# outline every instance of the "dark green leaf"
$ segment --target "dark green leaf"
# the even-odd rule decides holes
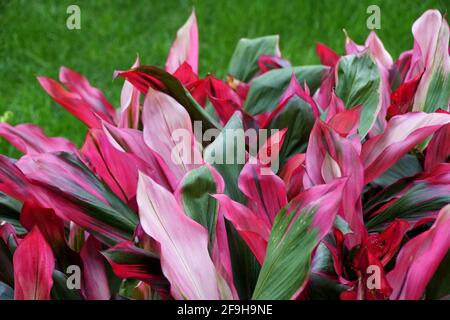
[[[247,82],[255,75],[258,70],[258,66],[257,62],[260,55],[276,55],[278,50],[279,36],[277,35],[273,35],[251,39],[241,39],[238,43],[230,62],[228,73],[240,81]]]
[[[288,128],[285,137],[283,145],[280,151],[279,160],[281,164],[282,164],[293,155],[299,153],[304,152],[306,149],[310,133],[314,124],[314,119],[311,106],[303,100],[298,97],[293,97],[286,105],[281,112],[278,113],[272,120],[266,129],[279,129]]]
[[[313,300],[340,300],[340,296],[341,292],[346,291],[347,287],[341,284],[337,281],[330,278],[324,275],[312,273],[307,287],[305,290],[307,293],[307,298]]]
[[[25,233],[26,231],[20,223],[19,218],[20,220],[20,213],[22,205],[20,202],[0,191],[0,222],[4,221],[14,226],[14,227],[18,233]]]
[[[52,279],[53,277],[53,286],[51,291],[51,295],[52,299],[57,300],[83,300],[81,295],[80,290],[74,289],[69,289],[67,285],[67,281],[68,277],[64,273],[54,269]]]
[[[236,289],[237,289],[240,299],[244,300],[248,300],[252,297],[260,270],[260,266],[257,260],[245,242],[240,236],[232,224],[228,221],[226,221],[226,227],[228,236],[228,240],[234,280]]]
[[[378,231],[382,229],[385,224],[396,219],[418,220],[419,219],[427,216],[431,213],[439,210],[446,205],[450,203],[450,186],[429,183],[425,181],[419,181],[412,186],[409,190],[372,218],[366,222],[366,227],[371,231]],[[386,192],[391,195],[392,195],[391,191],[389,188]],[[370,212],[365,212],[366,215],[370,216]],[[395,184],[392,188],[396,188]]]

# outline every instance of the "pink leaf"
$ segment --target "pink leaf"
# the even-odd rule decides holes
[[[337,114],[343,112],[347,110],[342,100],[335,94],[334,89],[331,93],[331,97],[329,103],[327,107],[327,116],[326,121],[328,122]]]
[[[18,161],[17,166],[27,177],[31,184],[26,188],[32,192],[41,207],[54,209],[56,214],[65,220],[70,220],[82,227],[92,230],[114,242],[126,240],[130,237],[130,232],[134,228],[137,219],[131,209],[122,202],[97,179],[79,159],[69,154],[41,154],[37,156],[24,156]],[[119,219],[120,223],[107,224],[115,219]],[[88,210],[91,205],[101,210]],[[112,206],[108,201],[115,204]]]
[[[262,147],[258,150],[258,154],[257,156],[259,163],[265,166],[271,166],[273,161],[278,158],[285,138],[286,133],[288,129],[284,127],[284,129],[277,131],[268,138]]]
[[[305,209],[308,211],[316,209],[313,215],[312,227],[317,229],[319,231],[319,235],[321,239],[330,232],[341,204],[344,188],[347,183],[347,178],[335,179],[330,183],[315,186],[304,191],[292,200],[292,204],[290,206],[290,210],[295,210],[299,212]]]
[[[424,166],[426,171],[430,171],[436,166],[441,163],[448,162],[450,155],[450,124],[447,124],[437,131],[436,131],[427,147],[425,161]]]
[[[34,227],[33,229],[18,246],[13,256],[14,274],[15,285],[14,286],[14,299],[19,300],[50,300],[50,292],[53,285],[52,275],[54,268],[54,258],[52,250],[37,227]]]
[[[65,90],[63,86],[56,81],[52,79],[45,77],[38,77],[38,80],[45,91],[49,94],[52,99],[63,107],[72,114],[79,119],[89,127],[100,127],[101,123],[100,118],[96,114],[89,104],[86,103],[78,94],[70,92]]]
[[[450,248],[450,235],[448,231],[450,228],[450,205],[446,205],[440,212],[434,224],[430,229],[415,237],[406,243],[401,250],[396,260],[395,268],[387,274],[387,278],[393,289],[390,299],[395,300],[415,300],[420,299],[428,283],[439,266],[440,263],[448,252]]]
[[[297,195],[302,191],[303,187],[304,164],[305,160],[305,154],[296,154],[287,160],[279,174],[285,183],[287,190],[288,199],[291,199]]]
[[[163,273],[171,284],[171,293],[177,299],[219,299],[220,295],[217,283],[217,273],[208,251],[208,233],[206,229],[188,217],[178,205],[175,198],[172,194],[145,175],[141,174],[139,179],[137,199],[141,224],[145,232],[161,244],[161,262]]]
[[[114,124],[115,115],[115,111],[114,107],[110,104],[104,95],[100,90],[96,88],[91,86],[89,82],[85,77],[78,73],[70,69],[65,67],[60,68],[59,78],[62,83],[72,92],[78,94],[82,100],[86,102],[92,109],[94,113],[101,117],[104,121],[108,121]]]
[[[177,32],[177,36],[170,50],[168,58],[165,67],[168,72],[173,73],[177,70],[179,66],[186,62],[190,65],[195,73],[198,74],[198,58],[199,46],[197,22],[194,9],[189,18],[186,22]]]
[[[303,183],[304,187],[329,183],[336,179],[343,177],[347,177],[349,181],[345,186],[343,191],[341,208],[340,213],[350,226],[354,233],[354,239],[353,244],[360,241],[366,233],[362,219],[361,199],[364,183],[363,176],[364,172],[358,149],[356,145],[360,145],[359,141],[352,141],[341,136],[332,128],[328,125],[320,121],[317,121],[311,133],[306,154],[306,172]]]
[[[260,164],[252,164],[248,162],[241,171],[238,181],[238,188],[244,193],[248,199],[248,206],[261,220],[265,221],[266,225],[271,226],[277,214],[287,203],[286,187],[282,179],[273,173],[270,169],[265,167]]]
[[[88,164],[108,185],[122,200],[127,201],[134,198],[136,194],[138,175],[139,170],[149,175],[153,176],[156,168],[153,168],[141,159],[130,153],[126,153],[118,150],[113,144],[106,133],[102,130],[92,128],[89,132],[84,145],[81,151],[82,155],[87,159]],[[115,128],[119,131],[124,129]]]
[[[402,52],[399,57],[395,62],[395,68],[392,70],[394,71],[391,75],[391,84],[396,82],[396,78],[395,78],[398,74],[398,80],[402,83],[404,82],[411,66],[411,61],[413,53],[413,50],[407,50],[409,51]]]
[[[411,61],[411,66],[405,81],[409,81],[423,73],[422,78],[418,86],[413,105],[413,111],[433,111],[439,108],[443,108],[448,109],[448,93],[446,101],[439,101],[443,105],[437,104],[438,100],[436,96],[433,97],[434,105],[426,105],[431,91],[436,90],[432,86],[434,79],[439,79],[443,86],[440,90],[442,94],[446,94],[445,83],[449,81],[448,75],[450,71],[450,57],[448,52],[449,36],[449,27],[446,20],[438,10],[428,10],[415,22],[412,28],[412,32],[414,37],[414,46]]]
[[[327,122],[332,128],[342,136],[345,137],[356,134],[359,127],[360,120],[361,106],[350,109],[346,109],[345,111],[338,113],[331,117]]]
[[[219,201],[220,207],[226,219],[230,221],[251,250],[260,264],[263,263],[270,234],[271,225],[269,225],[259,216],[243,205],[230,199],[229,197],[223,194],[217,194],[213,196]]]
[[[23,202],[27,200],[36,200],[36,197],[33,191],[31,184],[22,172],[16,165],[13,160],[5,156],[0,155],[0,191],[1,191]]]
[[[371,182],[382,174],[415,146],[424,140],[444,125],[450,122],[450,115],[442,113],[410,113],[394,117],[389,122],[384,133],[369,139],[363,145],[361,155],[364,164],[365,172],[365,183]]]
[[[111,296],[108,280],[105,267],[105,259],[100,252],[101,248],[101,243],[96,240],[93,236],[89,236],[82,249],[80,254],[83,261],[83,273],[81,290],[84,296],[88,300],[109,300]]]
[[[118,128],[105,122],[103,125],[103,130],[112,146],[122,152],[133,155],[144,162],[148,166],[148,170],[140,169],[144,172],[159,184],[165,187],[169,190],[175,190],[177,185],[177,181],[163,160],[162,160],[160,155],[146,145],[143,136],[143,132],[135,129],[123,128]],[[145,167],[140,165],[140,168]]]
[[[144,134],[144,141],[148,146],[162,157],[160,158],[173,174],[175,178],[179,183],[185,173],[197,167],[203,163],[202,156],[197,147],[192,129],[191,121],[188,112],[176,100],[164,93],[149,88],[144,104],[143,114]]]
[[[125,80],[121,93],[120,101],[121,101],[120,117],[118,123],[119,127],[127,128],[131,128],[138,129],[139,125],[140,117],[140,94],[139,90],[134,87],[129,81]],[[132,68],[140,67],[140,61],[138,56]]]
[[[45,135],[45,133],[37,126],[30,124],[21,124],[16,126],[12,126],[7,123],[0,123],[0,136],[2,136],[6,139],[20,151],[26,154],[36,154],[48,152],[66,151],[67,152],[76,153],[76,146],[69,141],[63,138],[51,138]]]

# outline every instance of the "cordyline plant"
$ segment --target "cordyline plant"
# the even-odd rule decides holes
[[[65,139],[47,137],[40,128],[30,124],[0,124],[0,134],[24,154],[19,160],[0,155],[0,299],[402,299],[439,299],[449,297],[450,196],[449,29],[446,19],[436,10],[426,11],[413,25],[414,47],[394,61],[374,32],[370,34],[364,45],[356,45],[347,35],[343,57],[322,44],[316,46],[321,65],[294,67],[280,56],[277,36],[240,40],[231,60],[226,82],[210,75],[198,77],[198,31],[194,12],[177,34],[164,69],[135,63],[131,69],[114,73],[125,79],[118,111],[101,92],[76,72],[62,66],[58,82],[44,76],[37,79],[47,93],[59,104],[90,128],[81,150]],[[213,161],[216,155],[235,157],[235,146],[224,133],[228,129],[279,129],[254,154],[246,153],[246,163],[236,161],[225,164]],[[203,130],[215,128],[223,132],[206,143],[194,135],[193,121],[201,121]],[[201,161],[185,161],[173,133],[180,128],[189,135],[183,147]],[[279,157],[279,170],[271,171],[261,154]]]

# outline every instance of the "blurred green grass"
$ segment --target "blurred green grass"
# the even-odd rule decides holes
[[[122,80],[111,81],[114,69],[124,69],[130,67],[138,52],[143,63],[163,66],[170,46],[178,29],[188,17],[193,6],[196,10],[200,35],[200,73],[205,74],[209,72],[221,77],[225,76],[228,63],[237,41],[242,37],[254,37],[271,34],[280,34],[282,55],[297,65],[318,63],[314,48],[316,42],[323,42],[341,54],[344,46],[344,27],[355,41],[362,43],[369,32],[366,26],[367,7],[373,3],[381,7],[381,29],[377,32],[394,59],[403,51],[412,48],[411,24],[427,9],[436,8],[444,12],[448,11],[449,0],[252,0],[129,0],[78,0],[40,1],[18,0],[14,1],[0,0],[0,115],[8,109],[14,113],[12,123],[32,122],[40,126],[51,136],[64,136],[79,144],[83,141],[86,130],[84,126],[51,100],[38,84],[35,78],[39,74],[57,78],[59,67],[64,65],[85,74],[92,84],[102,90],[113,104],[118,105]],[[67,30],[66,25],[66,9],[72,3],[81,7],[81,30]],[[18,154],[4,141],[0,141],[0,153],[14,156]]]

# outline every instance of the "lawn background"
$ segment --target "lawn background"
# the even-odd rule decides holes
[[[8,109],[14,114],[11,124],[30,122],[41,126],[50,136],[65,136],[80,145],[83,140],[86,130],[83,125],[49,98],[35,79],[38,74],[57,78],[59,67],[63,65],[80,72],[86,76],[93,85],[101,89],[112,103],[117,106],[123,80],[112,81],[112,74],[115,69],[127,69],[133,62],[138,52],[143,63],[163,66],[169,49],[178,28],[185,22],[193,6],[196,10],[200,36],[200,74],[212,73],[220,77],[225,77],[229,60],[238,40],[243,37],[255,37],[279,33],[282,55],[296,65],[314,64],[319,62],[314,50],[316,42],[323,42],[340,53],[344,51],[344,27],[355,41],[362,44],[369,32],[366,26],[367,7],[373,3],[381,8],[381,30],[376,31],[389,51],[395,59],[403,51],[413,47],[413,39],[411,33],[411,25],[426,9],[435,8],[447,13],[450,0],[235,0],[199,0],[195,1],[169,0],[53,0],[0,0],[0,116]],[[72,3],[81,7],[81,30],[70,30],[66,28],[67,8]],[[0,144],[0,152],[14,157],[19,155],[2,140]]]

